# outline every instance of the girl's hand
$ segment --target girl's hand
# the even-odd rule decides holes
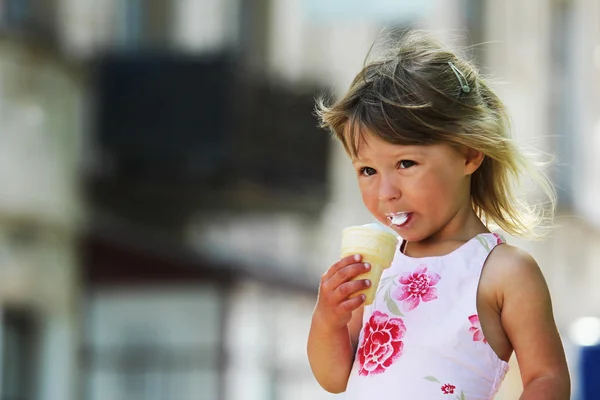
[[[318,319],[327,327],[332,330],[340,329],[346,326],[351,319],[353,311],[360,307],[364,303],[365,299],[364,294],[350,298],[348,297],[358,291],[369,287],[372,283],[368,280],[352,280],[359,275],[369,271],[370,267],[369,263],[361,263],[361,255],[353,255],[344,258],[333,264],[321,278],[317,303],[314,314],[314,317]]]

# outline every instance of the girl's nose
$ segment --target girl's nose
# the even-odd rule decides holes
[[[400,189],[395,181],[392,179],[381,176],[380,180],[379,193],[379,200],[382,201],[396,200],[400,198],[402,194]]]

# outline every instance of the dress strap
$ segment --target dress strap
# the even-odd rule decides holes
[[[499,234],[494,232],[495,233],[488,233],[480,234],[475,237],[481,244],[485,249],[488,254],[498,245],[506,243],[505,239]]]

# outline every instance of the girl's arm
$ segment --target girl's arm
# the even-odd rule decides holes
[[[352,366],[358,335],[362,322],[364,295],[348,298],[352,294],[369,286],[365,280],[352,280],[369,269],[370,265],[360,262],[362,258],[358,255],[344,258],[333,265],[323,276],[321,280],[317,302],[313,315],[307,345],[307,352],[311,368],[316,379],[323,388],[332,393],[340,393],[345,391]]]
[[[330,393],[341,393],[345,391],[352,366],[357,345],[358,337],[362,325],[363,305],[352,313],[352,318],[348,325],[334,331],[328,329],[326,324],[319,320],[318,314],[313,316],[308,343],[308,351],[309,359],[314,376],[322,387]]]
[[[526,252],[511,246],[500,246],[495,262],[501,263],[502,268],[494,269],[501,272],[499,279],[500,285],[501,321],[504,329],[515,351],[524,387],[520,400],[568,400],[570,396],[570,379],[564,351],[553,315],[550,294],[544,278],[535,260]]]

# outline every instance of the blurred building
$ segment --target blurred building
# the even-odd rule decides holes
[[[550,240],[533,244],[514,241],[532,252],[544,270],[554,297],[556,314],[577,380],[577,351],[566,334],[577,316],[595,315],[594,252],[597,247],[597,167],[595,160],[598,96],[590,88],[598,86],[598,6],[594,1],[516,2],[461,0],[408,2],[312,1],[182,1],[70,4],[75,17],[67,41],[73,52],[94,61],[96,109],[101,117],[95,125],[91,195],[95,221],[117,219],[135,227],[131,236],[152,244],[148,231],[171,237],[213,263],[212,271],[232,270],[232,275],[201,279],[186,299],[207,310],[196,320],[214,328],[203,348],[219,349],[204,368],[204,380],[215,398],[328,398],[312,379],[303,351],[319,275],[337,258],[341,228],[371,219],[361,202],[348,160],[340,147],[315,130],[310,116],[314,92],[343,94],[381,28],[430,28],[457,47],[475,45],[470,51],[483,71],[507,82],[497,87],[512,113],[519,142],[557,155],[556,167],[548,171],[560,187],[560,228]],[[128,285],[120,285],[121,296],[99,283],[90,300],[91,320],[115,313],[101,310],[124,310],[127,303],[143,304],[149,285],[139,294]],[[150,318],[144,330],[124,314],[122,331],[154,331],[150,344],[163,340],[159,329],[166,320]],[[516,363],[499,398],[513,399],[521,388]],[[177,286],[165,285],[149,297],[165,292],[163,306],[183,292]],[[138,336],[116,333],[124,349]],[[121,229],[110,223],[104,228],[113,242]],[[165,386],[185,392],[168,378]],[[143,315],[147,312],[132,306],[130,313]],[[192,269],[203,264],[192,256]],[[201,286],[204,299],[193,298]],[[90,347],[101,346],[93,338]]]
[[[372,219],[362,205],[351,167],[342,149],[317,127],[312,113],[315,93],[343,94],[382,27],[425,27],[460,46],[483,43],[470,49],[481,68],[508,83],[497,86],[512,112],[519,141],[557,155],[557,166],[549,172],[560,187],[560,228],[547,242],[519,244],[533,253],[544,270],[554,298],[556,316],[577,382],[579,349],[567,333],[577,317],[600,317],[595,261],[599,259],[598,208],[600,165],[594,152],[599,149],[600,69],[600,5],[594,0],[529,1],[449,0],[410,1],[308,0],[154,0],[148,1],[4,0],[0,8],[0,110],[3,114],[0,201],[0,317],[0,398],[69,400],[74,399],[323,399],[335,397],[324,392],[313,379],[304,350],[320,275],[338,258],[340,229]],[[521,388],[516,364],[498,398],[513,399]],[[584,357],[586,365],[595,365],[592,351]]]
[[[78,231],[81,225],[82,208],[77,177],[82,144],[81,137],[84,91],[84,78],[77,64],[64,58],[58,48],[58,24],[53,2],[34,3],[15,1],[3,1],[0,8],[0,153],[0,335],[0,399],[74,399],[76,391],[77,345],[79,334],[79,292],[76,253]]]
[[[589,399],[583,395],[583,387],[592,384],[589,371],[580,371],[580,345],[590,345],[600,341],[600,332],[594,333],[594,326],[577,323],[580,318],[590,317],[599,323],[600,314],[598,294],[599,273],[596,267],[600,256],[600,239],[597,204],[599,199],[598,184],[600,177],[597,160],[599,131],[600,90],[600,3],[593,1],[566,1],[521,3],[512,1],[504,5],[488,2],[487,40],[500,42],[488,46],[490,50],[486,62],[489,69],[507,82],[501,93],[512,113],[517,134],[523,144],[530,145],[554,155],[553,165],[548,172],[556,184],[559,196],[557,227],[549,239],[540,242],[524,243],[515,242],[531,252],[544,272],[553,296],[555,316],[564,341],[573,375],[574,398]],[[599,362],[595,351],[588,359],[588,366]],[[589,340],[578,340],[583,336]]]
[[[82,241],[83,322],[80,394],[85,399],[304,399],[321,393],[307,366],[304,348],[318,280],[307,272],[309,259],[302,259],[315,240],[305,228],[312,229],[325,202],[329,138],[317,128],[312,114],[316,85],[296,85],[273,78],[267,69],[270,6],[261,2],[184,1],[65,2],[64,52],[88,66],[90,114],[83,179],[88,221]]]

